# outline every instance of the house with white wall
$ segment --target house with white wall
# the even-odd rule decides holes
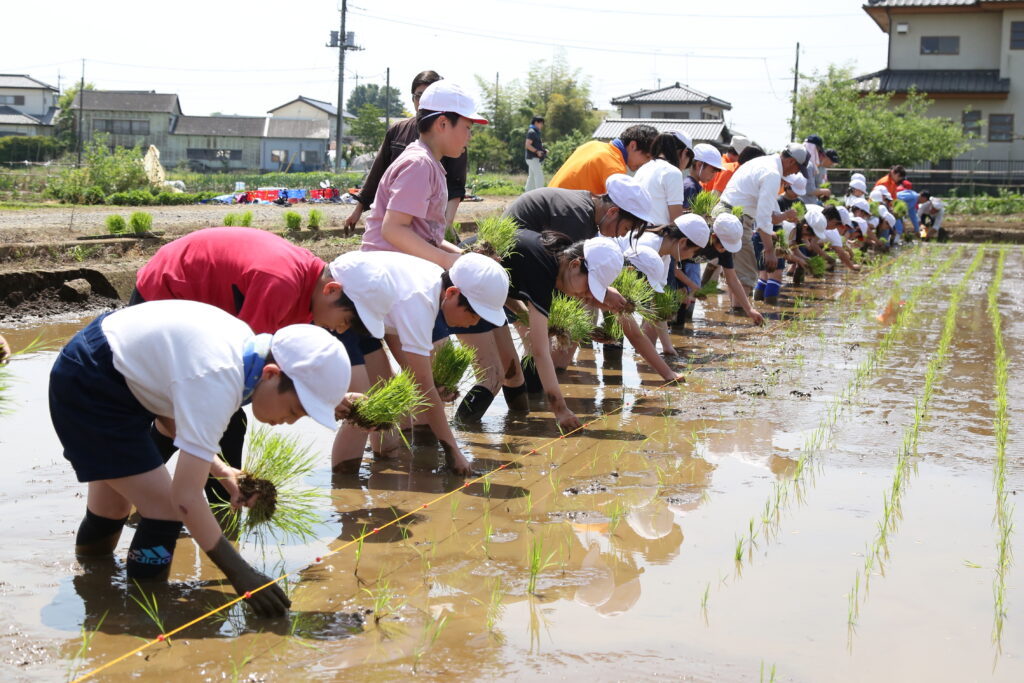
[[[0,74],[0,137],[13,135],[22,136],[52,135],[54,122],[57,111],[58,89],[24,74]]]
[[[593,134],[593,138],[608,140],[616,137],[630,126],[640,124],[652,125],[660,133],[678,131],[686,132],[694,141],[726,146],[733,136],[724,120],[724,114],[732,108],[731,103],[677,82],[669,86],[653,89],[642,89],[612,99],[611,103],[618,109],[618,117],[605,118]]]

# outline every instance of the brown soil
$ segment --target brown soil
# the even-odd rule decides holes
[[[268,521],[274,514],[277,502],[277,490],[275,485],[269,480],[254,477],[244,473],[238,482],[239,491],[243,499],[248,500],[252,495],[257,495],[257,499],[248,511],[248,519],[251,524],[258,524]]]

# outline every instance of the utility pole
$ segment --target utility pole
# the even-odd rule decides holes
[[[341,145],[344,123],[344,86],[345,52],[349,50],[360,50],[354,43],[354,35],[346,33],[347,0],[340,0],[339,6],[340,16],[340,32],[331,31],[331,41],[326,47],[337,47],[339,51],[337,115],[335,141],[336,148],[335,163],[335,172],[340,172],[341,156]]]
[[[799,55],[800,45],[798,41],[796,45],[796,54],[794,72],[794,80],[792,98],[791,130],[790,141],[795,140],[796,134],[795,132],[797,120],[796,115],[796,109],[798,93],[799,75]]]
[[[497,127],[498,123],[499,95],[499,83],[500,73],[496,72],[495,85],[495,101],[494,122],[494,126]]]
[[[83,57],[82,64],[80,87],[78,93],[79,104],[78,129],[77,135],[78,139],[77,162],[76,167],[80,169],[82,160],[83,142],[84,99],[84,83],[85,61]]]
[[[385,104],[386,129],[390,128],[390,69],[388,66],[386,69]]]

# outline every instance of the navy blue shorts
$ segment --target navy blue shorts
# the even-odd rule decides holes
[[[758,270],[770,272],[773,270],[781,270],[785,268],[785,258],[777,257],[776,269],[770,269],[766,267],[764,255],[764,250],[760,230],[755,230],[752,239],[752,243]]]
[[[354,329],[350,328],[343,334],[331,333],[342,342],[347,350],[351,366],[365,365],[365,356],[383,348],[383,340],[370,336],[359,336]],[[441,312],[439,312],[435,321],[432,333],[432,343],[447,338],[451,333]]]
[[[80,482],[96,481],[136,475],[161,467],[165,463],[151,435],[151,427],[155,417],[131,393],[122,374],[114,368],[111,350],[100,323],[109,314],[104,314],[77,333],[60,353],[50,373],[49,402],[52,423],[64,450],[64,456],[71,464]]]

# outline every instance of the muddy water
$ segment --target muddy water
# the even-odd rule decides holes
[[[99,679],[195,677],[205,680],[384,680],[418,678],[646,680],[657,676],[717,681],[777,680],[1023,680],[1024,644],[1017,568],[1010,570],[1001,654],[991,640],[996,530],[993,525],[993,348],[984,297],[996,259],[990,252],[961,302],[948,363],[937,385],[887,555],[859,591],[859,612],[851,626],[847,600],[882,515],[898,447],[924,385],[924,371],[941,334],[949,294],[973,256],[972,246],[923,298],[904,335],[838,419],[832,438],[778,509],[766,515],[778,487],[797,474],[801,447],[887,328],[875,319],[894,281],[904,296],[953,251],[942,246],[927,254],[908,253],[871,288],[856,290],[864,275],[802,287],[766,337],[716,308],[675,341],[690,362],[690,380],[683,389],[664,389],[644,365],[585,349],[562,379],[573,408],[580,415],[608,414],[582,436],[560,440],[543,408],[525,419],[508,419],[497,404],[479,428],[459,433],[481,470],[511,465],[472,485],[431,470],[436,454],[428,445],[417,446],[413,458],[367,462],[358,476],[332,478],[326,465],[332,436],[309,423],[289,427],[324,453],[324,464],[310,482],[328,492],[314,543],[243,547],[248,558],[270,571],[290,571],[295,614],[287,621],[248,620],[239,608],[200,624],[101,673]],[[70,550],[85,503],[48,424],[45,384],[52,353],[14,362],[16,413],[0,418],[1,530],[8,543],[0,547],[0,615],[8,624],[0,641],[5,679],[48,680],[91,670],[160,632],[127,595],[121,567],[80,567]],[[1022,364],[1024,259],[1018,248],[1008,258],[1000,303],[1011,378],[1007,488],[1014,503],[1024,484],[1018,425]],[[231,594],[189,540],[180,542],[170,587],[156,596],[168,630],[198,616]],[[407,512],[410,517],[334,554],[331,550]],[[94,632],[88,652],[80,658],[81,627]],[[16,348],[38,331],[13,334]],[[531,551],[539,568],[531,580]]]

